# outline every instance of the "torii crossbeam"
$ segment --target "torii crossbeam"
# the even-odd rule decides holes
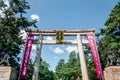
[[[92,29],[80,30],[65,30],[64,35],[65,36],[76,36],[76,39],[74,40],[64,40],[64,44],[78,44],[78,48],[80,60],[81,67],[83,80],[89,80],[88,75],[87,69],[86,66],[86,62],[85,58],[82,44],[87,44],[89,43],[88,40],[81,39],[83,38],[80,36],[85,36],[90,33],[93,34],[94,34],[95,30],[93,27]],[[34,44],[38,44],[37,48],[35,61],[34,66],[34,71],[33,75],[32,80],[38,80],[38,69],[40,58],[42,46],[42,44],[46,45],[44,44],[56,44],[56,40],[43,40],[43,36],[56,36],[55,30],[35,30],[27,29],[26,31],[29,35],[30,33],[36,35],[34,36],[39,36],[39,39],[35,40],[34,39]]]

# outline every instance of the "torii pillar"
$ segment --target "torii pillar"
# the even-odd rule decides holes
[[[80,34],[78,32],[77,36],[78,48],[80,62],[81,66],[82,76],[83,80],[89,80],[88,75],[86,64],[84,53],[84,52],[82,44],[82,40]]]
[[[88,75],[86,64],[86,62],[83,48],[82,44],[84,43],[85,44],[89,44],[88,40],[84,40],[80,37],[82,36],[86,36],[86,34],[91,33],[93,33],[95,31],[94,27],[93,29],[81,30],[66,30],[64,34],[64,36],[76,36],[77,40],[66,40],[65,39],[64,44],[77,44],[78,46],[79,55],[81,68],[82,74],[82,79],[85,80],[89,80]],[[41,52],[42,44],[56,44],[56,40],[43,40],[42,42],[42,37],[45,36],[56,36],[56,34],[54,30],[41,30],[40,32],[37,30],[31,30],[26,32],[33,32],[31,33],[37,35],[35,36],[40,36],[39,40],[34,40],[34,44],[38,44],[36,54],[35,64],[34,67],[34,71],[33,75],[32,80],[38,80],[38,74],[39,66],[40,56]]]

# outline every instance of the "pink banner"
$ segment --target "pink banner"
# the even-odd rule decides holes
[[[29,34],[27,38],[25,47],[23,59],[20,73],[20,79],[25,79],[27,75],[28,67],[29,62],[30,58],[30,54],[32,49],[33,39],[34,41],[34,35],[33,34]]]
[[[98,52],[96,47],[96,43],[94,39],[94,34],[87,34],[88,39],[92,53],[94,61],[95,67],[96,67],[96,71],[98,78],[102,78],[102,71],[99,57]]]

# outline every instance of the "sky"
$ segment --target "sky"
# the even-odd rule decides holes
[[[104,24],[107,19],[108,18],[111,11],[114,7],[119,1],[120,0],[28,0],[28,1],[30,5],[31,9],[27,10],[27,14],[25,14],[26,17],[31,20],[31,15],[35,15],[39,16],[39,19],[37,23],[36,24],[40,30],[78,30],[94,28],[96,29],[96,33],[97,31],[98,33],[100,28],[105,28]],[[78,52],[77,47],[77,45],[43,45],[42,47],[42,51],[41,55],[42,59],[46,61],[46,62],[50,64],[50,70],[55,71],[55,67],[60,59],[65,59],[66,63],[69,56],[69,54],[72,50],[76,50],[74,51]],[[31,56],[31,60],[32,58],[34,60],[36,52],[36,45],[33,45]],[[54,38],[50,36],[46,37],[44,37],[44,39],[51,40],[55,39]],[[76,39],[76,37],[73,38]],[[32,29],[34,29],[33,27]]]

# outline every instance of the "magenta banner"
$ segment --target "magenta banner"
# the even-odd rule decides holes
[[[27,38],[25,47],[23,59],[20,73],[20,79],[25,79],[27,75],[28,67],[29,62],[30,58],[30,54],[32,49],[32,45],[34,40],[34,35],[33,34],[29,34]]]
[[[92,53],[94,61],[95,67],[96,67],[96,71],[98,78],[102,78],[102,71],[99,57],[97,49],[96,44],[94,37],[94,34],[87,34],[88,39]]]

